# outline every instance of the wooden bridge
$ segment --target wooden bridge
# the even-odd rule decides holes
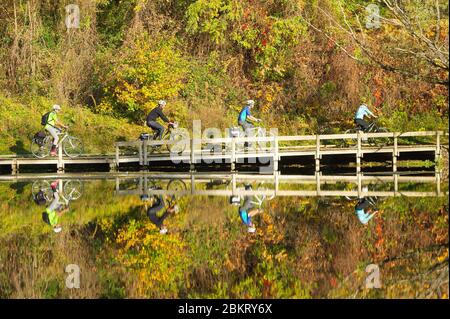
[[[337,160],[341,156],[353,156],[356,163],[356,172],[361,172],[361,163],[365,156],[372,154],[381,154],[391,159],[393,172],[397,172],[397,161],[402,154],[432,154],[432,158],[437,162],[440,156],[442,147],[448,147],[448,132],[438,131],[427,131],[425,132],[413,132],[365,133],[287,136],[244,137],[234,138],[193,138],[176,141],[143,141],[119,142],[115,143],[115,153],[102,155],[86,155],[76,158],[64,157],[60,149],[58,156],[40,159],[29,156],[0,156],[0,166],[10,166],[12,174],[17,174],[21,166],[46,166],[54,167],[55,171],[63,172],[68,165],[77,165],[79,170],[98,165],[107,165],[112,172],[126,165],[135,165],[143,169],[157,169],[163,162],[171,165],[186,164],[193,172],[196,166],[215,164],[229,164],[231,171],[236,171],[236,164],[244,163],[257,165],[269,172],[279,170],[279,163],[289,158],[291,163],[303,158],[315,165],[316,171],[320,171],[321,162],[324,156]],[[180,153],[170,152],[165,148],[175,144],[183,146],[184,151]],[[253,145],[244,149],[245,142]],[[158,151],[154,151],[154,147],[158,147]]]

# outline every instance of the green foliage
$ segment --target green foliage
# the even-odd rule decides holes
[[[242,8],[239,1],[231,0],[199,0],[189,5],[186,11],[186,28],[187,32],[195,34],[196,33],[204,33],[211,37],[212,40],[217,44],[224,42],[226,38],[225,35],[230,22],[236,21],[240,16]]]
[[[395,108],[392,110],[388,109],[386,113],[381,119],[386,126],[393,131],[405,132],[410,131],[426,131],[447,130],[449,124],[448,117],[444,117],[440,116],[436,110],[430,110],[429,112],[419,113],[413,115],[409,114],[406,110],[400,107],[401,108]]]
[[[186,63],[179,51],[176,50],[173,43],[167,42],[154,43],[148,35],[142,35],[132,46],[125,49],[122,56],[116,62],[114,66],[106,76],[104,89],[105,97],[101,104],[98,106],[98,110],[104,113],[113,114],[117,116],[126,116],[134,120],[138,120],[147,112],[154,107],[157,100],[164,99],[173,99],[177,97],[179,92],[183,89],[184,85],[183,81],[186,75]]]

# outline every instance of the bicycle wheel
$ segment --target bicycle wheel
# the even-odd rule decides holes
[[[349,138],[344,140],[344,146],[356,146],[357,144],[357,138]],[[357,129],[353,128],[345,131],[344,134],[355,134],[359,131]]]
[[[78,138],[73,136],[68,136],[63,142],[63,149],[65,154],[70,157],[77,157],[81,155],[83,151],[83,145],[82,140]]]
[[[42,191],[47,201],[50,201],[53,197],[53,192],[49,182],[45,180],[37,180],[33,182],[32,187],[32,191],[33,199],[39,191]]]
[[[181,132],[180,132],[175,131],[170,134],[169,139],[170,141],[174,141],[176,143],[172,144],[167,144],[167,150],[171,153],[175,153],[179,154],[184,152],[187,146],[187,141],[185,135]]]
[[[76,200],[80,198],[82,196],[83,186],[82,182],[79,180],[70,180],[65,183],[64,184],[63,189],[63,193],[65,197],[71,200]]]
[[[51,147],[52,145],[52,140],[50,136],[46,136],[42,144],[38,144],[34,138],[33,138],[31,142],[31,146],[30,150],[33,155],[34,156],[38,158],[44,158],[48,156],[49,156]]]
[[[387,137],[379,137],[377,138],[371,138],[370,137],[369,142],[371,145],[384,146],[391,144],[391,138]],[[378,133],[387,133],[389,132],[388,129],[387,129],[383,127],[379,127],[381,128],[377,128],[376,131]]]
[[[167,185],[167,190],[172,191],[183,191],[187,189],[185,182],[180,179],[173,179],[172,181],[171,179]]]
[[[262,204],[263,201],[266,200],[271,200],[275,197],[275,193],[273,192],[272,194],[268,195],[255,195],[254,197]],[[265,192],[273,190],[273,188],[267,187],[270,185],[263,183],[265,182],[262,182],[257,185],[256,189],[259,191]]]

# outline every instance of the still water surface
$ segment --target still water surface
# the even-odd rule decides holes
[[[0,181],[0,298],[65,298],[69,297],[108,298],[214,297],[237,298],[381,297],[441,297],[448,293],[448,264],[443,263],[448,257],[448,182],[433,174],[419,176],[414,174],[365,176],[350,175],[268,176],[245,174],[158,174],[123,173],[116,175],[106,174],[46,176],[22,176],[12,181]],[[377,269],[380,288],[369,289],[374,282],[368,283],[366,269]],[[70,277],[75,270],[80,272],[77,280]]]

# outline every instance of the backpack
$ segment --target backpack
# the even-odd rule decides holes
[[[51,112],[48,112],[44,114],[41,118],[41,125],[45,126],[46,124],[47,126],[48,118]]]

